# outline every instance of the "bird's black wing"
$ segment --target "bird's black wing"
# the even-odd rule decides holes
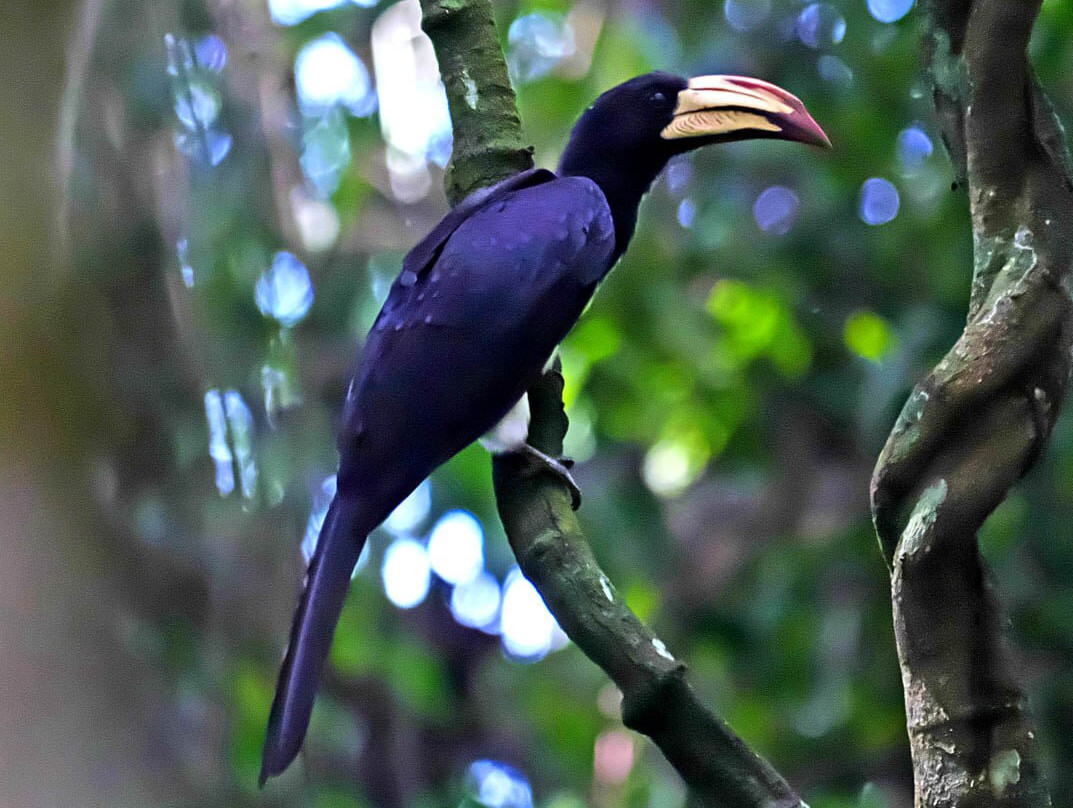
[[[468,196],[454,208],[408,253],[403,262],[402,274],[409,272],[420,275],[431,266],[442,250],[447,240],[464,221],[479,210],[514,191],[552,181],[556,178],[552,172],[542,168],[532,168],[501,181],[490,187],[479,189]]]
[[[348,392],[341,437],[341,485],[352,471],[355,485],[364,491],[397,484],[385,470],[419,473],[414,486],[435,467],[496,424],[536,378],[548,358],[578,318],[611,265],[615,229],[605,197],[593,181],[580,177],[556,178],[551,181],[496,193],[455,227],[436,249],[436,259],[419,273],[404,269],[393,285],[368,338],[362,360]]]

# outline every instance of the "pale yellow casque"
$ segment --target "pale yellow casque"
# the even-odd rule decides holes
[[[786,101],[787,92],[773,85],[754,79],[743,80],[736,77],[712,75],[690,78],[687,88],[679,92],[674,117],[660,134],[665,139],[670,139],[722,134],[745,129],[778,132],[783,128],[765,115],[790,115],[795,111]]]

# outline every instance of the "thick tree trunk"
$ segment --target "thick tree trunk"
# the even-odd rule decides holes
[[[974,233],[975,263],[967,326],[954,347],[911,395],[879,459],[872,482],[872,514],[891,570],[895,630],[902,670],[919,808],[985,806],[1031,808],[1051,805],[1040,771],[1032,726],[1002,633],[1004,618],[979,555],[976,531],[1044,448],[1066,393],[1073,342],[1071,286],[1073,194],[1062,128],[1028,66],[1026,51],[1039,0],[933,0],[925,5],[925,40],[937,114],[959,178],[954,186],[968,189]]]

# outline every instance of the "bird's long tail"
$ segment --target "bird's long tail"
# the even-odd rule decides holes
[[[259,781],[262,786],[268,778],[284,771],[298,754],[307,730],[322,669],[327,658],[335,629],[347,594],[353,569],[371,529],[366,508],[360,501],[337,495],[328,510],[307,574],[306,584],[295,613],[289,643],[281,669],[268,723]]]

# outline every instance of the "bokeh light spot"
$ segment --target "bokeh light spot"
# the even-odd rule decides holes
[[[330,475],[322,480],[314,492],[313,501],[304,536],[300,546],[301,553],[307,566],[310,562],[319,542],[319,536],[331,504],[337,489],[337,480],[336,475]],[[352,573],[353,578],[367,564],[370,552],[370,547],[368,541],[360,554]]]
[[[422,603],[429,591],[431,570],[428,555],[424,546],[418,541],[406,538],[394,540],[385,552],[381,572],[385,594],[391,602],[399,608],[410,609]]]
[[[693,176],[693,166],[687,154],[674,158],[672,158],[662,176],[667,185],[668,190],[676,194],[684,192]]]
[[[187,238],[179,238],[176,243],[176,252],[179,263],[181,276],[186,287],[190,288],[194,286],[195,282],[194,270],[189,258],[189,242]]]
[[[468,771],[469,786],[479,802],[488,808],[532,808],[533,802],[531,787],[526,777],[516,769],[505,764],[490,760],[478,760],[471,764]]]
[[[329,475],[317,487],[314,493],[312,507],[307,522],[306,530],[301,545],[301,552],[306,564],[310,562],[317,546],[319,535],[330,505],[336,493],[337,479],[335,475]]]
[[[197,61],[203,68],[215,72],[219,72],[226,66],[228,53],[225,43],[216,35],[210,34],[200,39],[195,46],[195,53]]]
[[[322,197],[327,198],[338,188],[342,176],[349,165],[351,156],[349,132],[345,115],[339,108],[319,117],[307,118],[304,122],[304,128],[300,164],[314,191]]]
[[[906,172],[913,172],[921,168],[927,159],[932,155],[934,148],[931,138],[917,125],[913,125],[902,130],[897,137],[896,148],[898,158]]]
[[[674,497],[681,493],[699,477],[711,455],[711,448],[700,432],[690,431],[680,435],[664,438],[649,449],[645,456],[642,468],[642,476],[649,489],[658,495],[665,497]]]
[[[511,655],[525,659],[536,660],[546,655],[552,648],[557,623],[534,586],[524,577],[519,569],[515,567],[508,574],[503,586],[500,626],[503,646]]]
[[[305,45],[298,54],[295,61],[295,81],[299,104],[305,113],[311,115],[321,115],[339,105],[347,108],[353,115],[362,116],[370,114],[375,108],[376,102],[367,68],[362,61],[348,46],[338,34],[327,33]]]
[[[304,183],[293,187],[290,194],[291,211],[304,248],[311,253],[324,252],[335,244],[341,229],[341,223],[338,213],[330,201],[317,198],[309,192]]]
[[[604,731],[596,739],[594,749],[594,773],[597,780],[610,785],[616,785],[625,781],[633,768],[635,757],[634,738],[627,730],[615,728]]]
[[[462,625],[494,633],[501,603],[501,592],[499,582],[488,572],[481,572],[477,577],[454,588],[451,595],[450,606],[452,614],[457,622]]]
[[[270,268],[264,272],[257,282],[255,290],[255,298],[259,309],[264,315],[272,317],[285,327],[292,327],[304,318],[313,304],[314,294],[312,283],[308,271],[299,259],[289,252],[282,251],[277,253]]]
[[[508,48],[507,59],[511,74],[516,80],[529,81],[547,74],[576,50],[573,30],[569,23],[560,15],[543,12],[534,12],[516,18],[511,24],[508,31]]]
[[[897,216],[900,205],[900,198],[897,190],[891,182],[882,178],[870,178],[863,183],[860,196],[859,209],[860,218],[869,225],[880,225],[890,222]]]
[[[860,311],[850,316],[846,321],[843,332],[844,341],[848,349],[862,358],[877,362],[890,352],[896,342],[895,336],[887,321],[875,313],[867,311]]]
[[[420,526],[428,516],[431,508],[431,482],[426,479],[408,496],[400,503],[384,522],[384,527],[390,532],[396,534],[403,534],[410,533]]]
[[[242,493],[245,498],[252,499],[256,491],[258,473],[253,451],[253,436],[254,426],[252,414],[242,395],[237,390],[227,390],[224,395],[224,408],[227,416],[234,456],[239,473],[239,480]]]
[[[455,510],[447,513],[438,520],[429,537],[428,552],[433,571],[446,582],[458,585],[474,580],[481,572],[484,564],[483,547],[483,530],[477,519],[467,511]]]
[[[273,21],[280,25],[287,26],[297,25],[311,16],[319,12],[336,8],[346,4],[347,0],[268,0],[269,11]],[[380,0],[349,0],[351,4],[368,8],[376,5]]]
[[[421,29],[421,10],[416,0],[404,0],[388,7],[377,18],[371,30],[372,55],[379,96],[379,119],[384,138],[388,146],[385,154],[393,197],[404,204],[412,204],[423,198],[432,189],[432,180],[427,164],[430,160],[443,168],[449,159],[452,147],[452,127],[446,96],[431,43]]]
[[[174,136],[175,145],[187,157],[213,167],[220,165],[230,152],[234,138],[217,123],[222,107],[222,98],[213,83],[216,77],[211,74],[221,69],[226,59],[226,49],[219,39],[210,35],[194,45],[187,39],[169,33],[164,36],[167,59],[167,73],[173,77],[172,90],[175,114],[179,124]]]
[[[797,19],[796,28],[799,39],[808,46],[815,49],[823,49],[840,43],[844,38],[846,31],[846,21],[836,6],[826,3],[812,3],[804,8],[800,13]]]
[[[854,77],[852,69],[840,58],[831,54],[824,54],[817,60],[818,71],[822,79],[832,84],[847,88],[852,85]]]
[[[247,499],[252,499],[256,492],[258,472],[253,450],[253,437],[254,425],[251,411],[239,392],[232,389],[221,394],[218,389],[211,389],[205,393],[204,404],[209,430],[209,453],[214,463],[216,486],[221,495],[226,496],[235,489],[235,468],[239,471],[238,480],[242,494]]]
[[[753,30],[761,25],[769,16],[771,9],[771,0],[725,0],[724,7],[724,15],[729,25],[736,30],[743,33]]]
[[[184,155],[195,159],[203,160],[213,167],[219,166],[229,153],[233,145],[233,137],[228,133],[215,130],[208,130],[201,133],[181,132],[176,134],[175,139],[176,145]]]
[[[687,229],[692,228],[696,215],[696,206],[692,199],[687,197],[680,202],[677,211],[677,220],[682,227]]]
[[[215,483],[220,494],[226,496],[234,490],[235,483],[232,452],[227,440],[227,424],[222,396],[218,390],[212,389],[206,392],[204,400],[206,416],[209,428],[209,453],[215,467]]]
[[[221,106],[220,94],[212,87],[202,82],[191,82],[187,87],[186,93],[178,95],[175,105],[175,111],[179,120],[184,126],[192,131],[211,125],[217,119]]]
[[[877,20],[884,23],[892,23],[904,17],[913,7],[915,0],[867,0],[867,7],[872,16]]]
[[[800,204],[797,194],[792,190],[782,186],[772,186],[763,191],[757,198],[753,207],[754,219],[761,230],[779,235],[785,235],[793,227],[798,215]]]

